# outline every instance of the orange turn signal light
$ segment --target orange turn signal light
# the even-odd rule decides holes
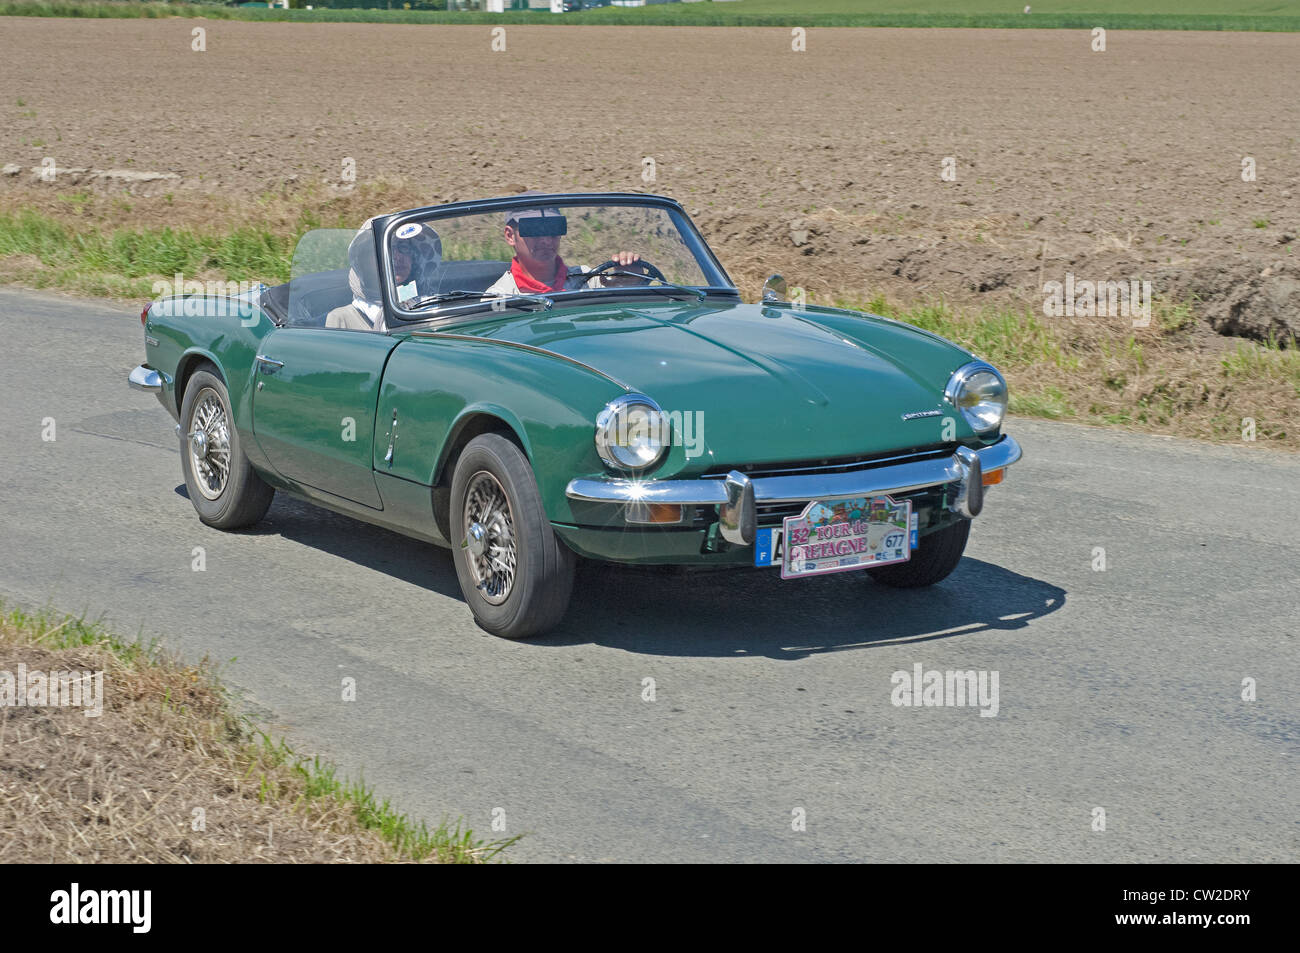
[[[984,472],[982,482],[984,486],[990,486],[999,484],[1003,482],[1005,472],[1004,468],[990,471]]]
[[[682,506],[675,504],[651,503],[645,504],[644,521],[650,523],[679,523],[682,518]]]

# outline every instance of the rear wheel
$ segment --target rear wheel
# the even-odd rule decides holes
[[[454,563],[464,597],[480,627],[495,635],[515,639],[537,635],[556,625],[567,610],[573,586],[575,555],[555,534],[546,516],[529,461],[514,443],[499,434],[487,433],[470,440],[457,461],[452,481],[450,515]]]
[[[211,369],[196,370],[188,382],[181,408],[182,468],[188,495],[202,522],[219,529],[228,530],[254,524],[264,517],[275,491],[254,471],[242,450],[239,436],[234,426],[228,394],[224,383]]]
[[[915,550],[908,561],[867,570],[870,577],[877,582],[896,588],[917,588],[932,585],[944,579],[956,568],[962,557],[969,534],[972,520],[960,519],[954,524],[925,536],[920,547]]]

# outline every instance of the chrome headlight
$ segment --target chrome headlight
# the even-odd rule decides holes
[[[597,451],[603,461],[611,468],[634,472],[645,470],[661,461],[669,446],[668,418],[651,398],[638,394],[627,394],[614,399],[597,415],[595,439]]]
[[[961,414],[976,433],[982,435],[995,431],[1000,427],[1004,417],[1008,400],[1007,386],[1001,374],[991,365],[982,361],[975,361],[965,365],[954,372],[945,390],[945,397]]]

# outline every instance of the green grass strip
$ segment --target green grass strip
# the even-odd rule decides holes
[[[1091,29],[1098,26],[1118,30],[1166,30],[1300,32],[1300,14],[1209,12],[1111,12],[1107,9],[1023,13],[990,11],[987,3],[957,3],[968,9],[923,11],[835,9],[842,4],[820,3],[769,12],[748,12],[744,3],[671,3],[635,8],[605,8],[559,15],[544,11],[495,13],[391,9],[259,9],[199,3],[108,2],[69,0],[0,0],[0,16],[107,18],[199,17],[216,20],[422,24],[635,25],[647,26],[982,28],[1017,29]],[[1192,0],[1186,5],[1194,9],[1222,6]],[[759,4],[759,11],[772,11],[772,4]],[[1273,7],[1294,8],[1292,3],[1278,3]]]
[[[26,274],[20,266],[18,276],[42,287],[56,286],[86,294],[114,297],[152,297],[152,282],[181,273],[190,278],[218,273],[224,280],[280,282],[288,281],[295,237],[275,234],[261,228],[246,226],[224,233],[198,233],[185,229],[146,229],[82,230],[27,209],[16,214],[0,214],[0,256],[33,256],[43,267]]]

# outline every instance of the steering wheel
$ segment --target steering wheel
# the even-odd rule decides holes
[[[639,267],[645,270],[642,276],[646,279],[643,283],[648,284],[651,279],[667,283],[667,279],[658,268],[646,260],[640,259],[629,265],[623,265],[614,260],[610,259],[587,272],[571,275],[570,278],[575,279],[578,287],[583,286],[593,278],[599,276],[603,277],[606,272],[633,269]]]

